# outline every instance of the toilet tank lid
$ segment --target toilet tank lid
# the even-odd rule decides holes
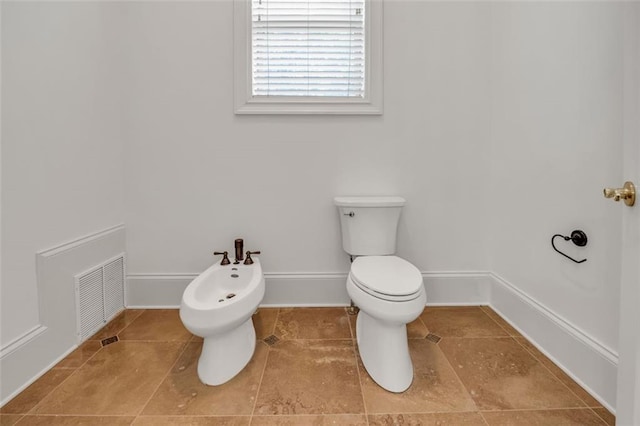
[[[340,196],[334,198],[334,204],[339,207],[400,207],[405,205],[406,201],[404,198],[397,196]]]

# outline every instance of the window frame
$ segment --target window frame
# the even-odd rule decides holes
[[[379,115],[383,114],[383,0],[365,0],[365,96],[361,98],[298,96],[286,97],[282,96],[266,97],[252,95],[252,41],[251,0],[234,0],[234,88],[235,114],[298,114]]]

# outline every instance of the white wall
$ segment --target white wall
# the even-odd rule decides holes
[[[493,80],[491,168],[492,271],[613,352],[617,352],[621,238],[620,206],[602,197],[602,187],[622,184],[622,45],[622,4],[598,2],[560,2],[538,3],[511,2],[494,4],[493,27]],[[577,259],[588,258],[587,262],[578,265],[554,252],[550,244],[551,236],[557,233],[568,235],[574,229],[583,229],[590,239],[584,249],[558,239],[558,246]]]
[[[485,225],[488,219],[485,194],[488,177],[489,77],[490,10],[485,5],[390,1],[384,4],[385,114],[377,117],[348,117],[234,116],[233,111],[232,1],[182,3],[129,3],[128,26],[133,32],[128,41],[129,84],[127,88],[126,211],[128,264],[130,273],[198,273],[212,263],[212,250],[233,249],[233,238],[244,237],[247,249],[262,249],[261,259],[266,272],[347,272],[348,258],[341,248],[338,215],[331,201],[336,194],[402,194],[408,201],[400,226],[399,253],[426,271],[486,270],[488,260]]]
[[[120,14],[119,8],[105,3],[58,3],[2,2],[2,260],[1,309],[1,344],[3,348],[39,324],[38,299],[36,284],[36,252],[123,222],[123,145],[120,130],[120,76],[115,65],[119,62],[114,21]]]

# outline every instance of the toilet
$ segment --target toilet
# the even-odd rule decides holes
[[[333,200],[340,213],[343,249],[351,256],[352,262],[346,285],[348,294],[359,309],[356,325],[356,335],[359,353],[365,368],[373,380],[383,388],[391,392],[402,392],[408,389],[413,379],[413,368],[408,347],[406,324],[416,319],[425,308],[426,296],[421,272],[409,262],[395,255],[397,228],[401,210],[406,201],[398,196],[372,197],[337,197]]]

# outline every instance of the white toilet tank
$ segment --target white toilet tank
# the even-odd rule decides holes
[[[341,224],[343,248],[348,254],[356,256],[365,255],[390,255],[395,253],[396,249],[397,227],[401,210],[406,201],[400,196],[351,196],[349,197],[335,197],[334,202],[339,211]]]

